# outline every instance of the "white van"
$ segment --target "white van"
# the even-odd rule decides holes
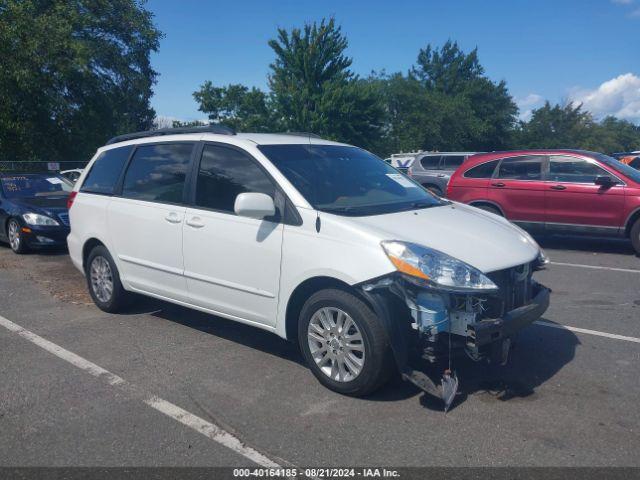
[[[505,362],[513,334],[541,316],[548,306],[549,290],[533,281],[532,273],[547,263],[543,251],[527,233],[500,217],[475,208],[438,198],[369,152],[356,147],[299,134],[237,134],[221,126],[162,130],[116,137],[98,151],[75,186],[69,201],[71,232],[67,240],[73,264],[84,273],[95,304],[106,312],[118,312],[136,292],[265,329],[298,344],[312,372],[326,387],[344,394],[365,395],[380,387],[397,367],[405,379],[436,395],[442,393],[417,365],[425,359],[435,365],[462,351],[474,360],[489,359]]]

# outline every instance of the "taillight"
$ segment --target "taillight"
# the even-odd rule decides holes
[[[446,196],[449,198],[452,192],[452,185],[453,175],[449,180],[449,181],[446,188]]]
[[[69,194],[67,202],[67,209],[70,209],[72,206],[74,202],[74,200],[77,194],[77,191],[73,191]]]

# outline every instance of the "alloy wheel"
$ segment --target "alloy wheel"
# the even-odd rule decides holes
[[[310,352],[316,364],[323,373],[332,380],[340,382],[349,382],[356,378],[362,371],[365,361],[365,347],[362,335],[354,320],[343,310],[333,307],[323,307],[314,313],[308,325],[307,334]]]
[[[20,248],[21,239],[20,236],[20,225],[14,220],[10,220],[8,228],[8,232],[9,242],[11,247],[14,251],[18,251]]]
[[[93,292],[100,302],[106,303],[110,301],[113,294],[113,276],[109,262],[103,256],[96,256],[93,260],[90,267],[90,275],[91,285]]]

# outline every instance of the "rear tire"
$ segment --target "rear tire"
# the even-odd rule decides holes
[[[393,372],[394,364],[386,330],[375,314],[364,302],[354,295],[345,291],[334,289],[326,289],[315,293],[305,302],[299,318],[298,339],[300,348],[311,371],[324,386],[338,393],[355,396],[365,396],[375,391],[387,382]]]
[[[640,218],[634,224],[631,229],[630,233],[630,237],[632,245],[637,255],[640,255]]]
[[[98,308],[109,313],[115,313],[123,310],[130,302],[131,298],[131,294],[124,289],[121,283],[119,273],[114,261],[108,251],[104,246],[100,245],[93,248],[88,257],[85,266],[85,274],[90,295]]]
[[[7,237],[9,241],[9,244],[13,252],[17,254],[23,254],[29,251],[28,245],[26,243],[25,237],[22,231],[22,227],[16,218],[11,218],[7,224]]]

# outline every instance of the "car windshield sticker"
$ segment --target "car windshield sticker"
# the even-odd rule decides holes
[[[415,184],[410,180],[402,174],[398,173],[394,173],[390,174],[386,174],[386,176],[393,180],[404,187],[409,188],[417,188],[417,185]]]
[[[54,177],[50,177],[46,179],[49,183],[56,185],[57,184],[61,184],[63,183],[60,178]]]

